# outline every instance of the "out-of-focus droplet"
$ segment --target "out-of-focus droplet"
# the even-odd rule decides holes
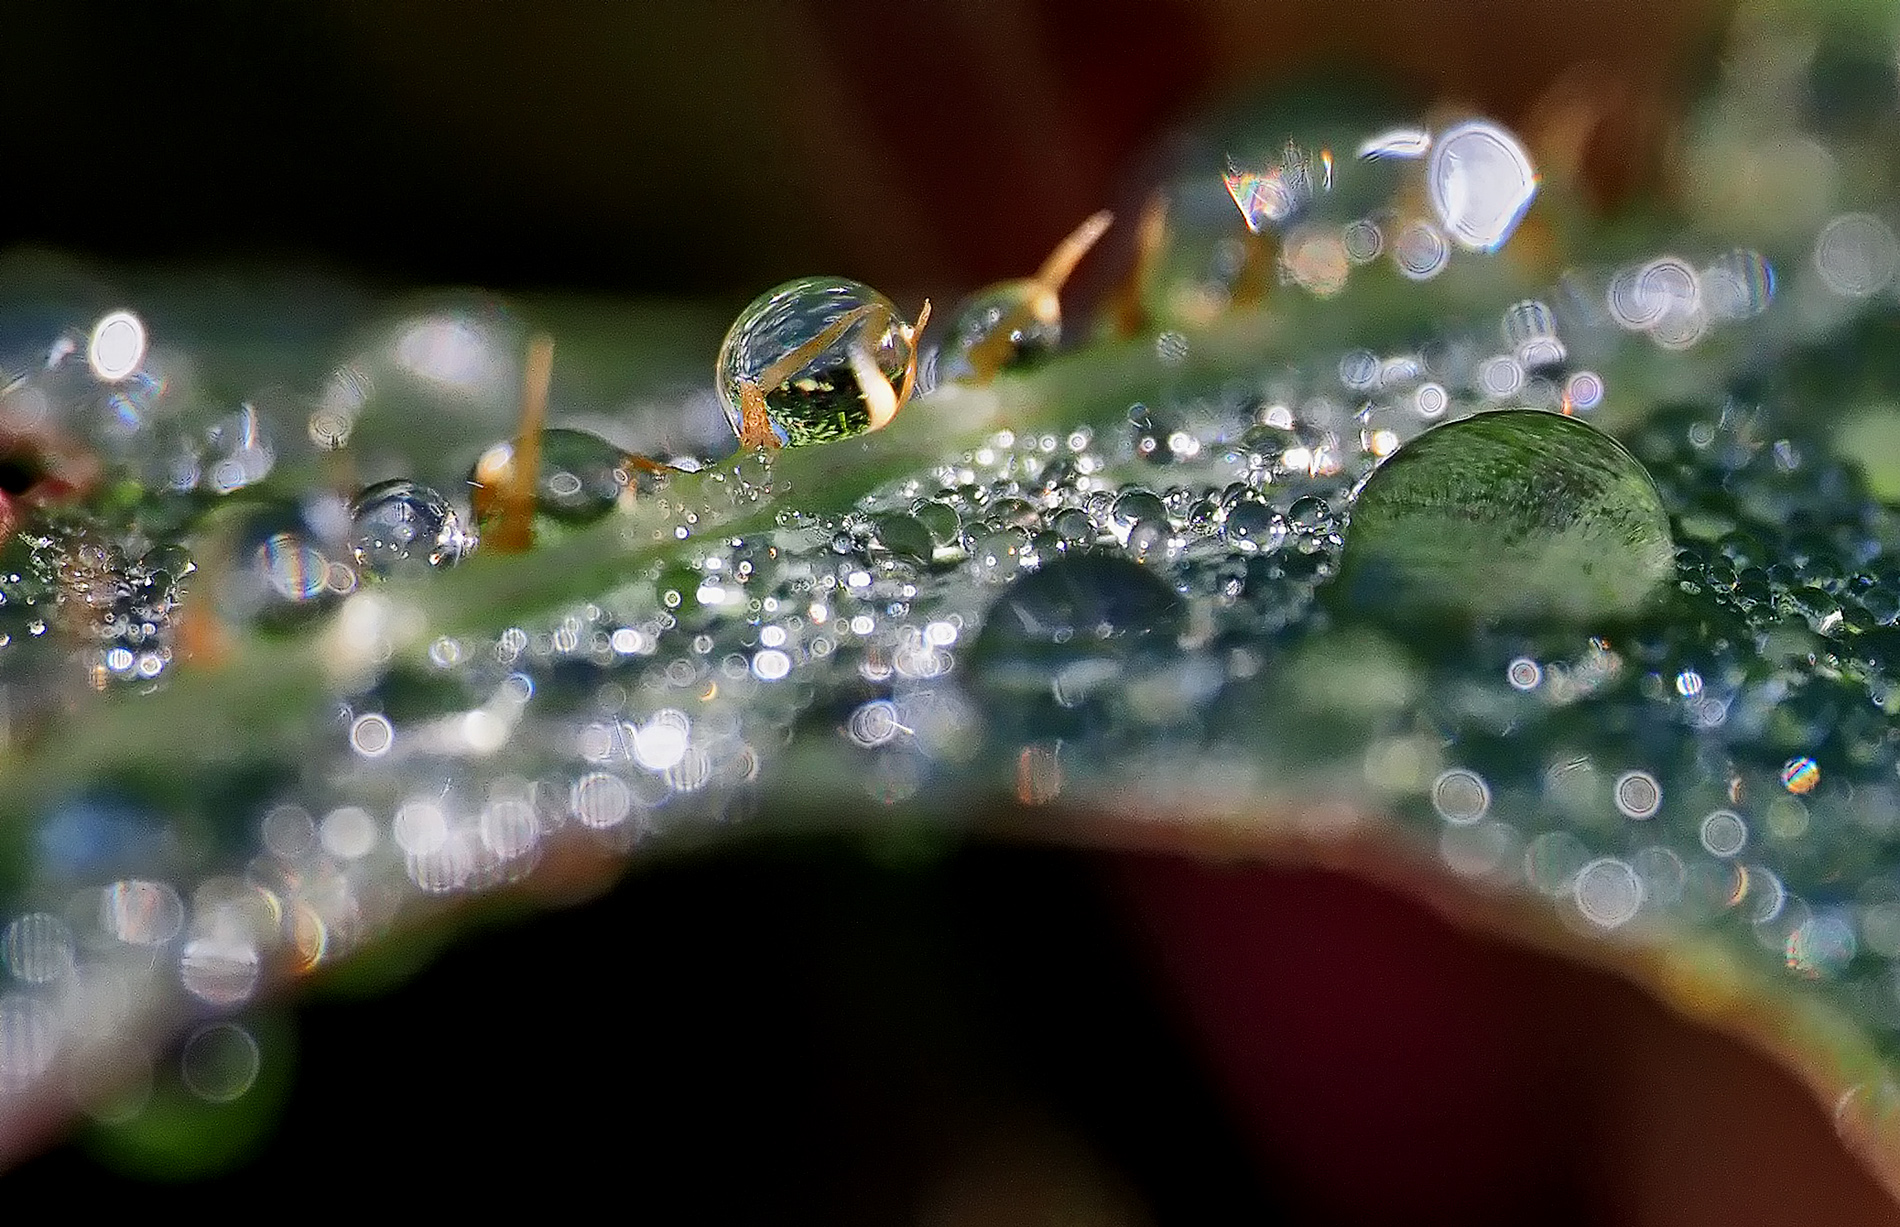
[[[186,1087],[199,1098],[212,1103],[231,1103],[246,1094],[254,1084],[261,1067],[261,1056],[258,1044],[248,1031],[234,1023],[220,1022],[200,1028],[186,1042],[180,1055],[180,1076]]]
[[[87,363],[95,377],[104,382],[116,383],[127,379],[137,372],[144,360],[147,347],[147,333],[142,320],[133,312],[122,310],[103,315],[94,325],[87,346]]]
[[[329,570],[329,561],[322,552],[306,539],[294,533],[280,532],[271,535],[257,547],[254,560],[258,574],[270,592],[285,601],[298,604],[313,600],[325,591]]]
[[[1748,833],[1746,823],[1739,814],[1727,809],[1718,809],[1708,814],[1702,821],[1699,832],[1701,844],[1710,855],[1724,859],[1734,857],[1746,847]]]
[[[1529,156],[1514,135],[1500,126],[1487,120],[1472,120],[1441,133],[1432,148],[1427,166],[1427,194],[1438,220],[1454,241],[1471,250],[1495,250],[1509,239],[1537,192],[1538,176]]]
[[[275,463],[275,451],[254,407],[247,402],[236,412],[218,420],[205,433],[205,453],[198,460],[198,486],[215,494],[224,495],[261,482],[269,475]]]
[[[127,879],[103,888],[100,894],[100,918],[102,929],[120,941],[136,946],[158,946],[170,941],[183,924],[184,905],[176,890],[167,883],[149,880]]]
[[[1112,222],[1112,215],[1101,211],[1087,219],[1058,245],[1034,276],[1000,283],[979,292],[957,309],[947,329],[948,336],[937,356],[934,373],[939,382],[986,383],[1000,372],[1036,364],[1054,351],[1061,338],[1060,292],[1077,265],[1099,240]]]
[[[1561,398],[1561,406],[1566,411],[1586,412],[1600,406],[1606,392],[1602,378],[1594,372],[1580,371],[1572,374],[1565,380]]]
[[[43,911],[19,916],[0,933],[0,957],[15,977],[27,983],[41,984],[60,979],[73,969],[76,951],[74,935],[69,925],[59,917]]]
[[[1426,129],[1399,127],[1378,133],[1362,142],[1357,151],[1357,157],[1369,160],[1396,159],[1415,159],[1423,157],[1431,150],[1433,135]]]
[[[1822,230],[1816,241],[1813,256],[1815,267],[1828,288],[1845,297],[1866,298],[1879,292],[1891,283],[1900,264],[1900,242],[1886,223],[1872,214],[1856,213],[1833,218]]]
[[[1256,233],[1291,220],[1303,212],[1315,194],[1331,189],[1330,155],[1315,152],[1288,141],[1278,161],[1262,166],[1244,166],[1231,160],[1222,179],[1249,230]]]
[[[540,431],[538,476],[534,507],[536,519],[562,525],[579,526],[596,522],[640,490],[653,487],[661,476],[659,465],[628,454],[627,450],[585,430],[555,427]],[[478,524],[485,526],[500,511],[514,476],[514,443],[508,440],[491,446],[477,461],[469,479],[472,507]]]
[[[1492,795],[1488,784],[1481,775],[1467,768],[1446,769],[1434,782],[1431,791],[1431,802],[1434,809],[1443,820],[1451,825],[1465,826],[1477,823],[1488,813],[1492,803]]]
[[[1055,296],[1031,279],[1000,283],[979,292],[960,306],[946,329],[948,337],[938,355],[936,373],[939,382],[967,382],[979,379],[981,373],[972,359],[988,343],[998,346],[1003,360],[997,369],[1017,369],[1033,365],[1053,353],[1060,340],[1060,315]]]
[[[1635,917],[1645,899],[1642,881],[1629,863],[1615,858],[1604,857],[1590,862],[1580,869],[1575,879],[1573,894],[1576,905],[1586,919],[1601,928],[1610,929],[1621,927]]]
[[[1781,782],[1788,792],[1798,795],[1809,793],[1818,785],[1821,777],[1821,769],[1812,757],[1798,756],[1787,761],[1780,773]]]
[[[1064,720],[1060,713],[1081,708],[1137,662],[1160,663],[1184,626],[1185,604],[1152,569],[1117,555],[1072,552],[1013,582],[990,608],[971,651],[970,684],[981,694],[997,701],[998,714],[1047,728]]]
[[[1563,363],[1567,351],[1558,336],[1555,315],[1547,304],[1538,300],[1522,300],[1506,310],[1502,323],[1503,334],[1512,356],[1524,370],[1535,370]]]
[[[1450,249],[1442,231],[1427,223],[1414,221],[1406,224],[1400,229],[1392,247],[1392,257],[1404,276],[1415,281],[1429,280],[1439,274],[1449,262]]]
[[[1319,297],[1330,297],[1345,289],[1352,261],[1338,228],[1316,224],[1298,226],[1287,235],[1282,245],[1280,259],[1282,271],[1290,280]]]
[[[195,997],[209,1004],[224,1007],[241,1003],[252,995],[260,976],[260,957],[255,946],[248,941],[224,937],[202,937],[188,942],[179,958],[180,979],[185,989]]]
[[[1628,818],[1641,821],[1654,817],[1662,805],[1662,789],[1654,776],[1644,771],[1632,771],[1620,776],[1613,787],[1613,800],[1618,811]]]
[[[1738,320],[1752,318],[1767,310],[1775,294],[1776,280],[1772,265],[1759,252],[1737,249],[1720,256],[1701,272],[1700,277],[1704,299],[1711,314],[1721,320]]]

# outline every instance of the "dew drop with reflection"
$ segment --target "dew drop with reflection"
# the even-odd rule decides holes
[[[430,488],[406,479],[393,479],[364,488],[350,504],[351,531],[348,544],[358,566],[379,577],[407,577],[454,565],[473,549],[474,541],[447,500]]]

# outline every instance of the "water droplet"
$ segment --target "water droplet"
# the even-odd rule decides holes
[[[878,427],[898,407],[893,398],[905,383],[915,357],[914,334],[890,300],[864,284],[843,278],[807,277],[781,284],[756,298],[736,319],[720,347],[715,372],[722,402],[735,434],[745,435],[745,388],[755,388],[762,400],[767,426],[783,445],[796,446],[847,438]]]
[[[1822,774],[1818,765],[1812,757],[1798,756],[1787,761],[1781,769],[1780,780],[1788,792],[1799,795],[1811,792],[1819,783]]]
[[[1185,607],[1177,594],[1150,569],[1120,556],[1072,552],[1013,582],[989,610],[971,651],[972,684],[979,692],[999,700],[998,715],[1046,727],[1039,722],[1056,720],[1059,710],[1080,708],[1137,662],[1160,664],[1184,625]]]
[[[1392,248],[1393,258],[1403,275],[1412,280],[1419,281],[1431,279],[1444,269],[1450,259],[1450,247],[1443,233],[1435,227],[1425,223],[1413,221],[1406,224],[1400,229]]]
[[[1828,288],[1845,297],[1866,298],[1879,292],[1892,282],[1900,262],[1900,242],[1884,221],[1870,214],[1856,213],[1833,218],[1822,230],[1816,241],[1813,256],[1815,267]]]
[[[1087,513],[1079,508],[1069,507],[1057,512],[1051,521],[1051,528],[1065,548],[1092,543],[1096,536],[1095,526]]]
[[[247,1030],[233,1023],[219,1022],[200,1028],[186,1042],[180,1055],[180,1076],[186,1087],[199,1098],[212,1103],[230,1103],[240,1098],[252,1088],[262,1066],[259,1045]]]
[[[1865,612],[1879,625],[1891,625],[1900,615],[1900,591],[1886,584],[1875,584],[1858,593],[1858,600]]]
[[[1124,539],[1143,525],[1157,527],[1165,532],[1168,527],[1168,518],[1165,504],[1162,499],[1145,488],[1132,486],[1126,488],[1113,502],[1111,514],[1114,525]]]
[[[474,546],[449,502],[430,488],[409,480],[395,479],[375,484],[361,491],[349,506],[352,524],[349,547],[358,565],[369,573],[387,577],[419,574],[458,563]]]
[[[28,983],[39,984],[58,980],[73,970],[76,950],[74,935],[69,925],[59,917],[46,912],[35,912],[18,917],[0,933],[0,957],[15,977]]]
[[[1286,523],[1270,504],[1250,491],[1227,506],[1221,518],[1221,534],[1228,545],[1245,553],[1267,553],[1279,548],[1287,533]]]
[[[1674,546],[1659,492],[1640,464],[1616,440],[1574,418],[1533,410],[1507,410],[1475,416],[1434,428],[1402,447],[1367,479],[1356,502],[1336,588],[1353,607],[1384,617],[1454,616],[1484,619],[1628,617],[1675,574]]]
[[[651,471],[656,466],[629,455],[628,451],[590,432],[568,428],[551,428],[541,431],[539,442],[539,476],[535,492],[537,531],[548,527],[543,521],[578,526],[596,522],[639,491],[656,485],[660,475]],[[469,477],[474,515],[484,529],[499,512],[514,479],[513,441],[494,444],[477,461]]]
[[[1516,138],[1500,126],[1485,120],[1475,120],[1451,128],[1437,137],[1427,165],[1427,195],[1442,227],[1460,244],[1474,250],[1494,250],[1509,239],[1536,194],[1539,179],[1530,158]]]
[[[981,535],[973,545],[971,555],[980,577],[990,582],[1006,582],[1015,577],[1019,570],[1034,562],[1029,534],[1021,528],[1009,526]]]
[[[959,546],[962,536],[962,520],[956,508],[943,500],[930,499],[917,502],[911,508],[912,515],[927,529],[936,548]]]
[[[1305,495],[1295,500],[1288,509],[1287,518],[1294,532],[1309,536],[1330,532],[1335,524],[1335,516],[1325,500],[1315,495]]]
[[[934,556],[935,544],[932,533],[918,517],[899,513],[888,513],[877,517],[873,522],[876,543],[895,556],[919,563],[928,564]]]

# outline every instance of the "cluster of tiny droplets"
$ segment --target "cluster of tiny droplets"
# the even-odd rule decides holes
[[[1334,622],[1318,595],[1337,567],[1359,479],[1425,428],[1503,403],[1588,414],[1615,401],[1614,373],[1717,348],[1732,334],[1798,358],[1849,310],[1889,317],[1900,242],[1873,212],[1817,211],[1799,238],[1573,273],[1474,327],[1403,347],[1315,354],[1301,369],[1131,405],[1117,427],[999,433],[964,454],[886,484],[839,517],[783,509],[770,527],[724,538],[680,521],[681,552],[550,621],[429,641],[425,665],[372,670],[335,703],[320,750],[255,810],[236,871],[123,876],[78,887],[100,846],[159,865],[196,862],[106,796],[73,800],[46,820],[48,877],[63,884],[0,928],[0,1093],[85,1068],[84,1102],[117,1112],[138,1063],[97,1058],[170,983],[206,1016],[181,1056],[191,1089],[213,1101],[240,1096],[258,1067],[255,1041],[230,1021],[280,969],[313,970],[377,938],[410,900],[519,882],[562,831],[623,851],[665,830],[749,819],[762,795],[797,795],[795,772],[890,803],[1001,788],[1024,801],[1221,782],[1237,797],[1356,796],[1400,817],[1459,875],[1543,894],[1578,929],[1607,936],[1685,927],[1740,935],[1739,947],[1832,995],[1900,1051],[1900,886],[1883,853],[1900,829],[1900,528],[1793,408],[1814,393],[1800,381],[1730,385],[1652,417],[1627,441],[1659,484],[1679,543],[1679,581],[1665,612],[1617,636],[1484,630],[1439,656]],[[153,680],[170,657],[169,614],[191,563],[145,533],[79,527],[16,537],[0,577],[0,670],[9,712],[24,706],[58,607],[82,605],[87,676]],[[1382,255],[1413,281],[1437,276],[1469,219],[1326,215],[1313,152],[1295,148],[1227,184],[1246,221],[1283,229],[1280,281],[1324,299]],[[50,411],[103,451],[126,456],[176,389],[132,322],[112,316],[0,401],[8,424]],[[500,384],[490,321],[426,315],[396,325],[385,353],[342,363],[303,426],[319,453],[372,428],[379,380],[470,403]],[[274,592],[296,602],[357,593],[361,574],[468,545],[441,495],[414,482],[395,489],[413,536],[364,540],[358,517],[311,508],[261,546]],[[263,480],[296,432],[246,411],[164,437],[164,479],[172,490],[220,493]],[[998,619],[1102,610],[1097,626],[1054,626],[1049,654],[1029,659],[983,646]],[[1382,133],[1362,156],[1422,159],[1434,140],[1487,138],[1468,126],[1445,133]],[[336,615],[373,641],[396,615],[367,584]],[[1025,730],[994,696],[1023,694],[1023,670],[1051,720]],[[1161,628],[1140,652],[1110,658],[1067,643]],[[1128,574],[1104,560],[1139,567],[1159,584],[1144,605],[1110,589]],[[1168,328],[1155,341],[1164,364],[1191,364],[1193,336]],[[1227,290],[1196,281],[1173,298],[1208,303]]]

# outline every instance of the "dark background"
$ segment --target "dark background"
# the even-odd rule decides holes
[[[771,844],[718,858],[639,868],[604,900],[466,939],[410,981],[363,1001],[319,995],[295,1017],[297,1078],[280,1125],[254,1160],[206,1184],[141,1184],[69,1145],[7,1176],[8,1189],[65,1206],[367,1205],[387,1195],[437,1207],[516,1195],[558,1211],[588,1194],[650,1221],[1516,1223],[1883,1222],[1889,1211],[1833,1145],[1824,1116],[1791,1083],[1733,1045],[1687,1028],[1618,982],[1474,938],[1389,895],[1337,876],[984,846],[898,867],[852,843]],[[824,270],[859,277],[907,300],[1027,272],[1075,221],[1105,204],[1128,210],[1167,164],[1174,126],[1251,89],[1369,70],[1418,102],[1476,109],[1529,129],[1565,89],[1600,100],[1582,159],[1599,206],[1662,189],[1669,119],[1708,71],[1718,23],[1709,4],[1132,3],[562,3],[114,4],[68,1],[9,5],[0,86],[0,248],[39,244],[132,266],[314,266],[393,286],[445,283],[742,299],[788,276]]]
[[[1713,63],[1714,0],[1654,7],[1623,0],[1533,8],[1501,0],[1457,4],[1072,0],[905,4],[849,0],[676,3],[365,0],[329,4],[151,3],[35,0],[7,6],[7,71],[0,75],[0,146],[8,155],[0,244],[41,243],[121,260],[313,260],[390,281],[746,296],[791,275],[834,270],[895,291],[939,293],[1029,271],[1060,235],[1098,207],[1137,203],[1171,126],[1261,86],[1372,75],[1426,106],[1445,103],[1524,124],[1557,87],[1588,90],[1603,118],[1589,155],[1593,182],[1612,196],[1654,178],[1667,116]]]

